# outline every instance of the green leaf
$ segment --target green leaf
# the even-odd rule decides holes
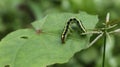
[[[4,67],[6,65],[10,65],[10,67],[45,67],[48,65],[54,64],[57,63],[64,63],[68,61],[75,53],[87,47],[89,42],[90,36],[91,35],[85,36],[87,37],[82,37],[76,32],[72,32],[66,40],[66,43],[64,44],[61,43],[61,35],[64,27],[66,23],[71,17],[75,17],[78,19],[82,20],[84,26],[88,29],[93,29],[98,21],[97,16],[89,15],[83,12],[79,14],[64,13],[58,14],[51,14],[42,19],[37,21],[33,23],[32,24],[35,30],[31,29],[24,29],[18,30],[14,32],[11,33],[4,38],[0,43],[0,67]],[[43,31],[39,33],[39,34],[35,31],[39,30]]]

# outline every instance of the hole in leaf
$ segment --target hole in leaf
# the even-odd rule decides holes
[[[6,65],[3,67],[10,67],[10,65]]]
[[[27,36],[23,36],[20,38],[27,39],[29,38]]]

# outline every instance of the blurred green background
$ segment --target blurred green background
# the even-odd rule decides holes
[[[50,13],[59,13],[64,12],[79,13],[80,11],[84,11],[90,14],[96,15],[96,13],[99,17],[99,21],[98,26],[101,26],[102,23],[105,22],[105,17],[107,12],[110,12],[111,15],[110,20],[118,20],[113,22],[120,22],[120,0],[0,0],[0,40],[3,38],[9,33],[18,29],[27,28],[31,28],[33,27],[29,24],[32,22],[36,20],[39,20],[45,16]],[[57,64],[57,63],[53,65],[47,67],[101,67],[102,63],[102,46],[103,42],[101,37],[101,39],[91,47],[88,49],[84,50],[81,52],[76,53],[73,58],[71,58],[69,62],[64,64]],[[120,46],[119,42],[120,40],[120,36],[119,34],[115,34],[117,35],[111,36],[112,42],[107,44],[106,59],[106,67],[120,67],[120,53],[119,55],[120,49],[119,51]],[[94,39],[94,36],[93,37]]]

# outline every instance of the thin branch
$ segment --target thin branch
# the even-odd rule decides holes
[[[103,52],[103,60],[102,67],[106,66],[105,65],[105,59],[106,47],[106,32],[104,32],[104,41]]]
[[[89,47],[95,43],[98,39],[101,39],[99,38],[103,36],[103,33],[99,34],[88,46]]]
[[[118,33],[120,33],[120,29],[115,29],[117,30],[111,31],[110,30],[109,34]]]
[[[104,40],[103,53],[103,60],[102,67],[106,66],[105,65],[105,60],[106,48],[106,39],[107,33],[107,29],[104,29]],[[108,28],[107,22],[108,24],[110,17],[110,13],[108,12],[106,16],[105,28]]]
[[[100,31],[88,31],[90,32],[81,33],[80,35],[92,34],[100,34],[104,32]]]

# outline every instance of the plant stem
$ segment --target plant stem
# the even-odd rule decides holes
[[[102,67],[106,66],[105,65],[105,60],[106,48],[106,30],[104,33],[104,41],[103,52],[103,60]]]
[[[103,60],[102,67],[106,66],[105,65],[105,60],[106,48],[106,37],[107,35],[106,36],[107,32],[108,25],[107,24],[109,21],[110,17],[110,13],[108,12],[106,16],[106,19],[104,32],[104,40],[103,53]]]

